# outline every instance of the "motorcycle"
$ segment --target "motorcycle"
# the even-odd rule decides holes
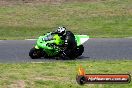
[[[30,49],[29,56],[33,59],[37,59],[42,57],[46,58],[53,57],[51,58],[55,57],[59,57],[61,53],[63,53],[62,49],[63,51],[65,47],[60,47],[59,45],[64,43],[64,41],[60,38],[61,37],[57,35],[59,34],[52,34],[52,32],[50,32],[42,36],[40,36],[37,40],[36,45],[32,48]],[[72,52],[71,54],[71,52],[66,56],[70,58],[70,59],[74,59],[80,56],[81,56],[84,51],[84,48],[83,43],[85,43],[89,38],[89,36],[85,35],[75,35],[75,39],[77,44],[77,46]]]

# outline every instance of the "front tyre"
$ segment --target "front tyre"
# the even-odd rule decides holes
[[[30,50],[29,55],[32,59],[34,59],[41,58],[42,54],[41,55],[42,51],[38,49],[37,49],[34,47]]]

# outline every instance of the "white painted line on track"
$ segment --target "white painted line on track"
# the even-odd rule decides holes
[[[45,63],[43,62],[30,62],[33,63]]]
[[[36,39],[24,39],[27,40],[38,40]]]
[[[132,38],[132,37],[124,37],[127,38]]]
[[[0,44],[7,43],[5,40],[0,40]]]

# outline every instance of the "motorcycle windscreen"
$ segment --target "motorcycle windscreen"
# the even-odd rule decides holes
[[[87,41],[88,41],[89,37],[90,36],[84,35],[75,35],[76,41],[77,41],[77,45],[81,45]]]

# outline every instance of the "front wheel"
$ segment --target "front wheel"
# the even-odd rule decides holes
[[[41,55],[42,51],[33,47],[30,51],[29,54],[29,56],[33,59],[41,58],[42,54]]]

